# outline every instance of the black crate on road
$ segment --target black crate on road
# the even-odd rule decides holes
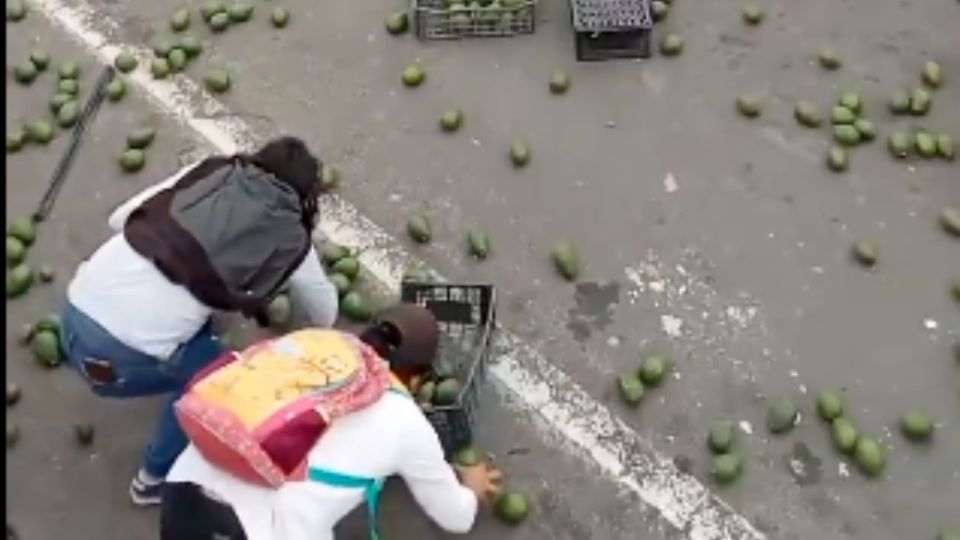
[[[650,56],[651,50],[650,43],[653,24],[649,0],[570,0],[575,37],[577,59],[581,61],[590,61],[620,58],[645,58]]]
[[[425,306],[432,311],[439,323],[441,331],[437,354],[434,363],[435,372],[453,374],[462,384],[461,392],[454,405],[434,406],[425,413],[437,433],[448,457],[455,451],[472,442],[472,426],[478,402],[479,386],[485,382],[492,349],[493,333],[495,329],[495,288],[491,285],[430,284],[406,282],[401,287],[401,300],[406,303],[413,303]]]
[[[418,37],[422,39],[457,39],[471,37],[502,37],[533,33],[535,29],[535,16],[536,0],[492,0],[488,1],[466,0],[459,2],[452,2],[448,0],[412,0],[412,8],[415,30]]]

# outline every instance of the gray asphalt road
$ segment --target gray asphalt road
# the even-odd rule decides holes
[[[7,412],[7,421],[19,427],[20,441],[6,452],[8,519],[24,539],[52,538],[68,530],[75,539],[120,540],[156,538],[156,512],[134,509],[126,493],[160,402],[154,399],[114,402],[95,398],[69,369],[47,370],[34,363],[29,352],[16,343],[21,327],[58,308],[74,267],[109,236],[105,218],[118,202],[212,150],[172,119],[164,116],[132,86],[122,103],[105,103],[88,132],[52,216],[41,226],[39,239],[27,258],[33,267],[50,266],[57,271],[53,285],[36,285],[27,296],[7,303],[6,379],[21,386],[24,398]],[[636,533],[650,539],[680,538],[656,516],[640,508],[567,453],[544,440],[538,427],[501,404],[502,397],[487,390],[482,397],[477,440],[509,474],[509,486],[529,493],[538,517],[522,528],[511,531],[483,512],[473,533],[473,538],[614,538]],[[51,53],[55,65],[27,88],[13,82],[8,70],[7,122],[10,127],[48,116],[47,102],[54,92],[56,64],[74,60],[82,66],[81,97],[88,96],[100,68],[94,58],[34,15],[18,25],[8,25],[7,66],[12,66],[38,47]],[[8,219],[33,213],[70,135],[62,129],[48,147],[29,146],[6,159]],[[445,535],[429,523],[400,485],[390,487],[382,503],[381,532],[392,539],[441,538]],[[147,168],[134,176],[122,173],[116,162],[128,132],[142,124],[157,128],[158,136],[149,150]],[[362,509],[340,526],[339,538],[367,538],[365,515]],[[73,424],[90,423],[96,428],[96,440],[92,448],[79,448],[73,438]],[[229,331],[235,336],[250,336],[234,322]],[[579,486],[575,492],[565,486]]]
[[[680,59],[576,65],[563,2],[543,2],[537,35],[515,39],[429,44],[386,36],[381,27],[385,13],[404,6],[364,3],[321,4],[289,0],[293,23],[282,33],[269,28],[260,10],[251,24],[216,37],[191,73],[200,76],[208,64],[228,64],[237,76],[234,90],[222,100],[260,132],[302,135],[345,171],[344,196],[398,237],[409,215],[426,212],[435,224],[437,242],[416,252],[454,279],[492,281],[500,288],[502,320],[677,461],[705,480],[709,465],[702,439],[712,421],[732,418],[753,433],[741,437],[749,468],[741,484],[723,491],[724,498],[774,538],[929,538],[940,525],[956,524],[955,501],[960,500],[960,435],[958,431],[958,368],[948,351],[960,334],[960,314],[947,289],[960,272],[958,244],[936,228],[936,215],[946,205],[960,206],[957,164],[892,161],[881,142],[890,131],[920,126],[960,136],[960,59],[955,29],[960,12],[954,1],[769,2],[765,25],[749,29],[740,22],[740,4],[727,0],[699,6],[678,0],[666,26],[684,33],[688,47]],[[558,453],[541,447],[550,458],[530,458],[516,467],[519,475],[561,500],[561,510],[520,535],[621,538],[629,528],[603,529],[598,519],[630,507],[596,484]],[[826,112],[840,90],[859,90],[881,139],[853,152],[850,172],[835,176],[823,167],[829,132],[800,129],[791,118],[795,99],[813,100]],[[856,423],[890,447],[887,478],[869,482],[833,451],[825,428],[812,417],[812,395],[824,389],[843,390]],[[676,359],[678,377],[634,412],[619,407],[611,378],[654,350]],[[104,235],[98,221],[120,192],[87,205],[62,205],[61,234],[47,234],[50,257],[70,252],[74,262]],[[883,103],[895,88],[918,86],[920,66],[931,57],[941,62],[948,78],[926,120],[893,119]],[[103,12],[123,22],[120,39],[146,43],[165,35],[166,5],[139,1],[103,4]],[[109,152],[89,152],[89,175],[110,189],[133,190],[111,163],[125,120],[106,110],[100,129]],[[566,238],[578,242],[589,267],[583,282],[574,287],[557,281],[546,260],[551,245]],[[789,436],[771,440],[763,426],[767,399],[790,395],[804,406],[803,424]],[[930,411],[941,427],[933,446],[918,449],[903,442],[896,430],[897,416],[914,407]],[[496,256],[481,265],[464,257],[463,230],[475,223],[491,231]],[[876,271],[864,271],[849,262],[850,243],[864,238],[877,240],[882,258]],[[23,56],[34,32],[53,49],[56,36],[26,25],[8,36],[8,63]],[[746,91],[768,96],[762,118],[749,122],[734,114],[733,99]],[[33,150],[6,165],[18,180],[52,167]],[[523,171],[512,170],[505,152],[515,137],[530,141],[534,161]],[[461,133],[442,135],[435,121],[446,106],[459,106],[467,117]],[[427,68],[428,82],[416,91],[402,88],[398,74],[414,60]],[[843,57],[844,68],[830,74],[817,68],[812,57],[820,46],[831,46]],[[552,97],[546,85],[551,70],[566,68],[574,80],[568,96]],[[42,109],[41,98],[20,90],[12,98],[36,101],[30,106],[8,103],[8,115]],[[11,194],[10,204],[38,197],[42,187],[33,180]],[[174,163],[178,147],[152,154],[157,172]],[[490,439],[536,439],[522,424]],[[130,437],[126,447],[110,446],[131,465],[139,438]],[[104,497],[121,497],[127,466]]]

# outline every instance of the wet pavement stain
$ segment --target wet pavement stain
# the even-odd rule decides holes
[[[619,302],[620,292],[620,284],[616,282],[599,283],[595,282],[585,282],[576,284],[575,295],[575,305],[569,312],[568,328],[577,341],[583,342],[589,339],[594,330],[601,331],[613,321],[614,312]]]
[[[798,442],[794,446],[791,452],[785,455],[785,459],[787,467],[797,484],[801,486],[808,486],[817,484],[822,477],[823,471],[823,465],[822,460],[815,455],[813,453],[806,444],[802,442]]]

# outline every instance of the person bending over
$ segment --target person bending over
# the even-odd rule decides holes
[[[68,361],[99,396],[118,398],[171,394],[145,450],[142,465],[130,485],[130,496],[137,505],[159,504],[160,488],[173,462],[187,444],[171,407],[191,378],[223,352],[211,328],[210,318],[215,311],[238,312],[264,322],[263,310],[285,283],[314,326],[331,327],[337,315],[337,293],[323,271],[310,237],[318,216],[318,162],[302,141],[285,136],[271,141],[253,154],[208,157],[126,201],[107,220],[115,234],[80,265],[68,286],[66,303],[62,313],[61,343]]]
[[[454,468],[446,462],[440,440],[416,402],[404,391],[384,391],[377,399],[332,421],[308,449],[304,459],[307,471],[301,481],[286,481],[273,487],[246,480],[211,462],[196,444],[190,444],[173,466],[164,489],[160,524],[161,540],[332,540],[335,524],[366,499],[373,526],[371,537],[375,538],[376,498],[381,480],[397,474],[405,481],[419,505],[441,528],[454,533],[467,533],[473,526],[479,503],[490,501],[497,493],[500,473],[488,464]],[[361,333],[360,340],[377,354],[377,363],[387,359],[395,380],[406,381],[429,370],[438,341],[437,323],[429,309],[410,304],[401,304],[382,313],[378,322]],[[331,358],[299,343],[309,343],[309,332],[332,332],[305,330],[254,347],[313,358]],[[276,369],[287,360],[272,356],[260,364],[264,370]],[[257,380],[272,379],[277,373],[255,373]],[[252,354],[245,351],[239,358]]]

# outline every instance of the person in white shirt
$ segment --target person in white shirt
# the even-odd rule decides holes
[[[131,244],[127,227],[132,215],[153,200],[182,187],[184,179],[195,180],[208,177],[211,171],[255,171],[259,176],[242,180],[257,188],[256,181],[288,199],[292,217],[285,223],[263,223],[264,230],[302,219],[303,228],[311,230],[317,218],[318,161],[300,140],[287,137],[273,140],[252,155],[214,156],[186,168],[128,200],[113,212],[107,221],[115,234],[79,266],[67,289],[67,301],[62,313],[61,343],[68,361],[80,373],[98,396],[122,398],[171,393],[148,445],[141,466],[130,486],[131,499],[138,505],[159,504],[161,485],[176,457],[185,449],[187,440],[175,418],[171,405],[194,375],[223,353],[223,348],[212,331],[210,320],[216,309],[198,298],[190,283],[177,284],[156,263]],[[338,311],[337,291],[327,278],[309,238],[309,230],[291,232],[307,239],[301,258],[286,271],[291,296],[302,307],[313,326],[331,327]],[[225,211],[209,219],[216,227],[234,223],[234,216]],[[269,259],[273,253],[259,254],[260,259]],[[224,183],[234,178],[226,175]]]
[[[475,466],[452,468],[444,459],[444,452],[436,433],[417,404],[407,395],[388,391],[373,404],[343,416],[331,424],[308,453],[307,461],[311,470],[332,471],[355,478],[381,479],[398,474],[410,489],[417,502],[438,525],[449,532],[464,533],[472,529],[479,502],[488,502],[498,493],[501,474],[485,461]],[[332,484],[312,477],[303,481],[289,481],[277,489],[249,483],[212,464],[191,443],[175,463],[164,486],[160,524],[160,540],[333,540],[334,525],[366,498],[363,487]],[[403,303],[380,316],[380,321],[363,332],[360,338],[390,363],[391,370],[404,382],[430,368],[437,342],[436,321],[426,308]],[[370,529],[375,531],[375,514]]]

